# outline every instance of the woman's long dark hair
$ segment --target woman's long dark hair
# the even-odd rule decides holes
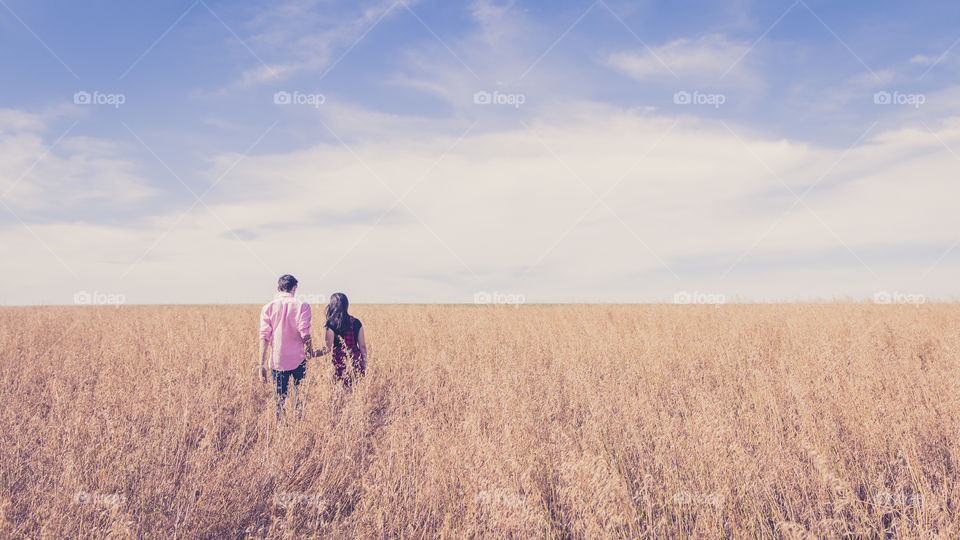
[[[348,329],[348,323],[350,319],[348,312],[349,301],[346,295],[338,292],[332,295],[328,304],[326,314],[326,325],[336,333],[340,335],[344,335]]]

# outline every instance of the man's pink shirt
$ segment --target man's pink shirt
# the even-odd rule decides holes
[[[309,304],[296,299],[292,293],[280,293],[277,298],[264,306],[261,312],[260,323],[260,337],[272,344],[268,365],[271,370],[286,371],[296,369],[306,358],[304,350],[304,339],[310,335],[311,319],[311,312]]]

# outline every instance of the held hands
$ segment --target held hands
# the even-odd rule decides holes
[[[329,352],[325,346],[321,349],[305,348],[304,353],[307,359],[323,356]]]

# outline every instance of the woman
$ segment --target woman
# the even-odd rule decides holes
[[[346,387],[350,387],[354,381],[365,374],[367,351],[364,332],[360,321],[348,313],[349,300],[343,293],[336,293],[331,296],[326,313],[326,345],[320,355],[332,350],[332,361],[335,369],[334,376],[335,381],[342,382]],[[346,368],[346,361],[349,356],[353,369],[349,374]]]

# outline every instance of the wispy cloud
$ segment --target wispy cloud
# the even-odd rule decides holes
[[[288,0],[279,4],[263,8],[247,25],[253,34],[251,41],[270,59],[268,65],[257,65],[243,72],[238,83],[242,87],[289,77],[301,72],[317,72],[322,74],[332,69],[370,32],[390,16],[397,16],[403,12],[402,3],[397,0],[380,0],[360,2],[351,5],[345,10],[343,6],[317,0]],[[406,0],[407,5],[415,5],[420,0]]]
[[[48,117],[14,110],[0,110],[0,195],[14,211],[25,215],[42,214],[44,220],[75,219],[82,215],[93,220],[101,210],[145,201],[159,192],[139,174],[139,165],[130,155],[130,148],[111,140],[71,134],[70,124],[58,123],[55,130]]]
[[[718,79],[748,51],[750,44],[742,42],[732,41],[720,34],[713,34],[694,39],[682,38],[648,50],[623,51],[610,54],[607,59],[607,64],[638,80],[675,79],[671,71],[682,79],[699,80]],[[745,72],[746,68],[741,66],[737,70]]]
[[[237,279],[259,280],[261,271],[223,226],[228,223],[261,255],[299,270],[303,279],[355,284],[372,297],[389,297],[391,292],[413,286],[401,276],[417,276],[426,268],[453,277],[431,292],[437,300],[468,301],[467,292],[478,289],[523,290],[530,299],[583,300],[600,293],[581,283],[602,283],[632,292],[622,299],[651,299],[668,295],[673,277],[643,285],[631,282],[639,272],[657,276],[664,271],[658,256],[684,279],[755,297],[784,294],[784,284],[755,279],[756,268],[788,257],[793,267],[778,270],[794,295],[824,290],[798,260],[814,264],[823,252],[835,253],[840,262],[831,267],[839,282],[860,283],[865,293],[879,286],[846,248],[865,258],[881,277],[904,278],[887,266],[903,245],[947,246],[960,226],[949,203],[957,194],[951,178],[957,160],[941,144],[960,146],[956,121],[936,126],[937,134],[903,129],[880,131],[849,150],[764,139],[735,124],[736,136],[719,122],[684,120],[664,138],[675,119],[586,104],[582,110],[563,115],[546,113],[529,127],[468,135],[459,145],[448,136],[405,142],[399,133],[345,147],[338,143],[321,144],[298,152],[251,156],[235,169],[224,192],[211,192],[210,206],[222,222],[199,210],[190,214],[131,276],[131,283],[164,273],[177,260]],[[142,245],[175,216],[158,216],[149,230],[115,232],[114,259],[142,251]],[[614,186],[602,205],[562,238],[526,281],[518,269],[533,265],[586,208],[592,196]],[[730,264],[775,222],[775,226],[730,276],[720,281],[720,268]],[[776,220],[798,194],[811,187],[806,204]],[[104,230],[77,226],[93,235],[76,246],[103,241]],[[415,184],[404,205],[391,210],[394,195]],[[662,140],[638,168],[635,151]],[[211,293],[184,287],[171,302]],[[581,285],[576,292],[557,293],[573,275]],[[713,260],[717,271],[704,276],[702,262]],[[476,271],[478,278],[464,273],[459,258]],[[75,254],[80,268],[98,263]],[[216,156],[215,163],[230,162],[232,155]]]

